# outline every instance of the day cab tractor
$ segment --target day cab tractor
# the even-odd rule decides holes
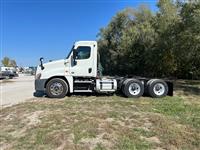
[[[167,80],[159,79],[152,79],[141,77],[128,77],[128,75],[125,77],[107,77],[101,75],[100,62],[100,56],[98,52],[98,46],[96,41],[77,41],[73,46],[67,57],[64,59],[53,61],[47,63],[43,63],[43,58],[40,58],[40,64],[37,68],[35,79],[35,91],[42,91],[46,93],[48,97],[53,98],[62,98],[70,94],[79,92],[92,93],[96,94],[101,93],[106,93],[111,94],[117,92],[122,94],[127,97],[131,97],[135,98],[139,97],[143,95],[148,95],[155,98],[163,97],[167,95],[173,96],[173,83]]]

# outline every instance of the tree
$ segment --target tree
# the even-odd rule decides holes
[[[200,1],[190,1],[186,3],[178,1],[177,2],[170,0],[160,0],[158,3],[158,12],[153,12],[145,6],[141,6],[137,9],[129,8],[119,12],[115,15],[107,26],[101,29],[98,35],[98,42],[102,65],[104,69],[104,74],[113,75],[143,75],[151,77],[171,77],[200,79]]]
[[[2,61],[2,64],[6,67],[16,67],[17,66],[16,61],[11,59],[8,57],[4,57]]]
[[[4,57],[2,61],[2,64],[6,67],[8,67],[10,62],[10,59],[8,57]]]
[[[175,44],[176,30],[175,28],[177,23],[179,22],[180,18],[177,12],[178,12],[178,8],[176,4],[171,1],[173,0],[160,0],[157,5],[159,9],[159,10],[156,14],[154,22],[154,27],[158,36],[157,39],[155,48],[155,52],[157,55],[156,59],[152,59],[156,61],[154,61],[154,65],[156,69],[153,71],[157,72],[158,77],[159,76],[173,76],[175,71],[177,70],[177,64],[175,63],[174,44]]]
[[[177,41],[175,45],[175,49],[177,61],[177,67],[178,67],[177,71],[177,75],[181,77],[182,78],[193,78],[195,79],[200,78],[200,1],[199,1],[195,3],[194,2],[188,3],[179,3],[179,4],[181,8],[179,15],[180,14],[181,21],[177,25],[177,32],[178,32],[177,36],[175,40]]]
[[[8,64],[12,67],[16,67],[17,65],[15,60],[10,60],[10,64]]]
[[[114,17],[106,28],[102,29],[99,35],[99,48],[103,64],[105,74],[125,75],[128,74],[136,75],[147,74],[144,71],[145,68],[150,70],[148,61],[146,53],[150,53],[151,48],[155,43],[155,39],[156,35],[151,23],[153,16],[150,10],[145,6],[141,6],[137,9],[133,9],[129,8],[124,10],[120,12]]]
[[[117,70],[117,67],[120,71],[123,66],[118,66],[119,63],[118,63],[122,57],[120,55],[122,54],[123,56],[123,49],[122,49],[119,47],[121,42],[121,39],[123,32],[128,25],[129,21],[128,15],[125,11],[121,11],[123,12],[120,12],[113,18],[107,28],[102,28],[101,31],[98,36],[99,36],[99,50],[101,57],[101,62],[103,62],[102,67],[103,65],[104,71],[104,73],[106,73],[110,72],[111,74],[115,74]]]

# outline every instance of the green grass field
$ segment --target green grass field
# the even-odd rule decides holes
[[[0,135],[0,147],[3,149],[51,149],[89,150],[87,149],[102,150],[111,149],[115,150],[156,149],[160,150],[165,149],[173,150],[178,149],[191,150],[200,149],[200,81],[190,81],[180,80],[176,82],[175,95],[172,97],[167,97],[159,99],[155,99],[147,97],[142,97],[138,99],[134,99],[117,96],[72,96],[59,100],[44,98],[36,98],[29,102],[20,104],[7,108],[2,109],[0,113],[0,126],[1,130]]]

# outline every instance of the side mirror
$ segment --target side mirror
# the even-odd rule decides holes
[[[73,58],[75,61],[77,54],[77,53],[76,49],[73,49]]]
[[[73,64],[76,65],[77,50],[75,49],[73,49]]]
[[[42,56],[40,59],[40,65],[42,71],[44,69],[43,62],[44,58]]]

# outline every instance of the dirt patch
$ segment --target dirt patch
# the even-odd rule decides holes
[[[143,139],[151,143],[161,144],[160,139],[157,137],[156,136],[147,138],[142,136],[141,135],[141,139]]]
[[[27,126],[34,126],[40,123],[41,121],[39,118],[41,113],[42,115],[43,111],[36,111],[34,112],[33,112],[29,114],[24,115],[24,118],[25,116],[27,120],[28,118],[28,122]]]

